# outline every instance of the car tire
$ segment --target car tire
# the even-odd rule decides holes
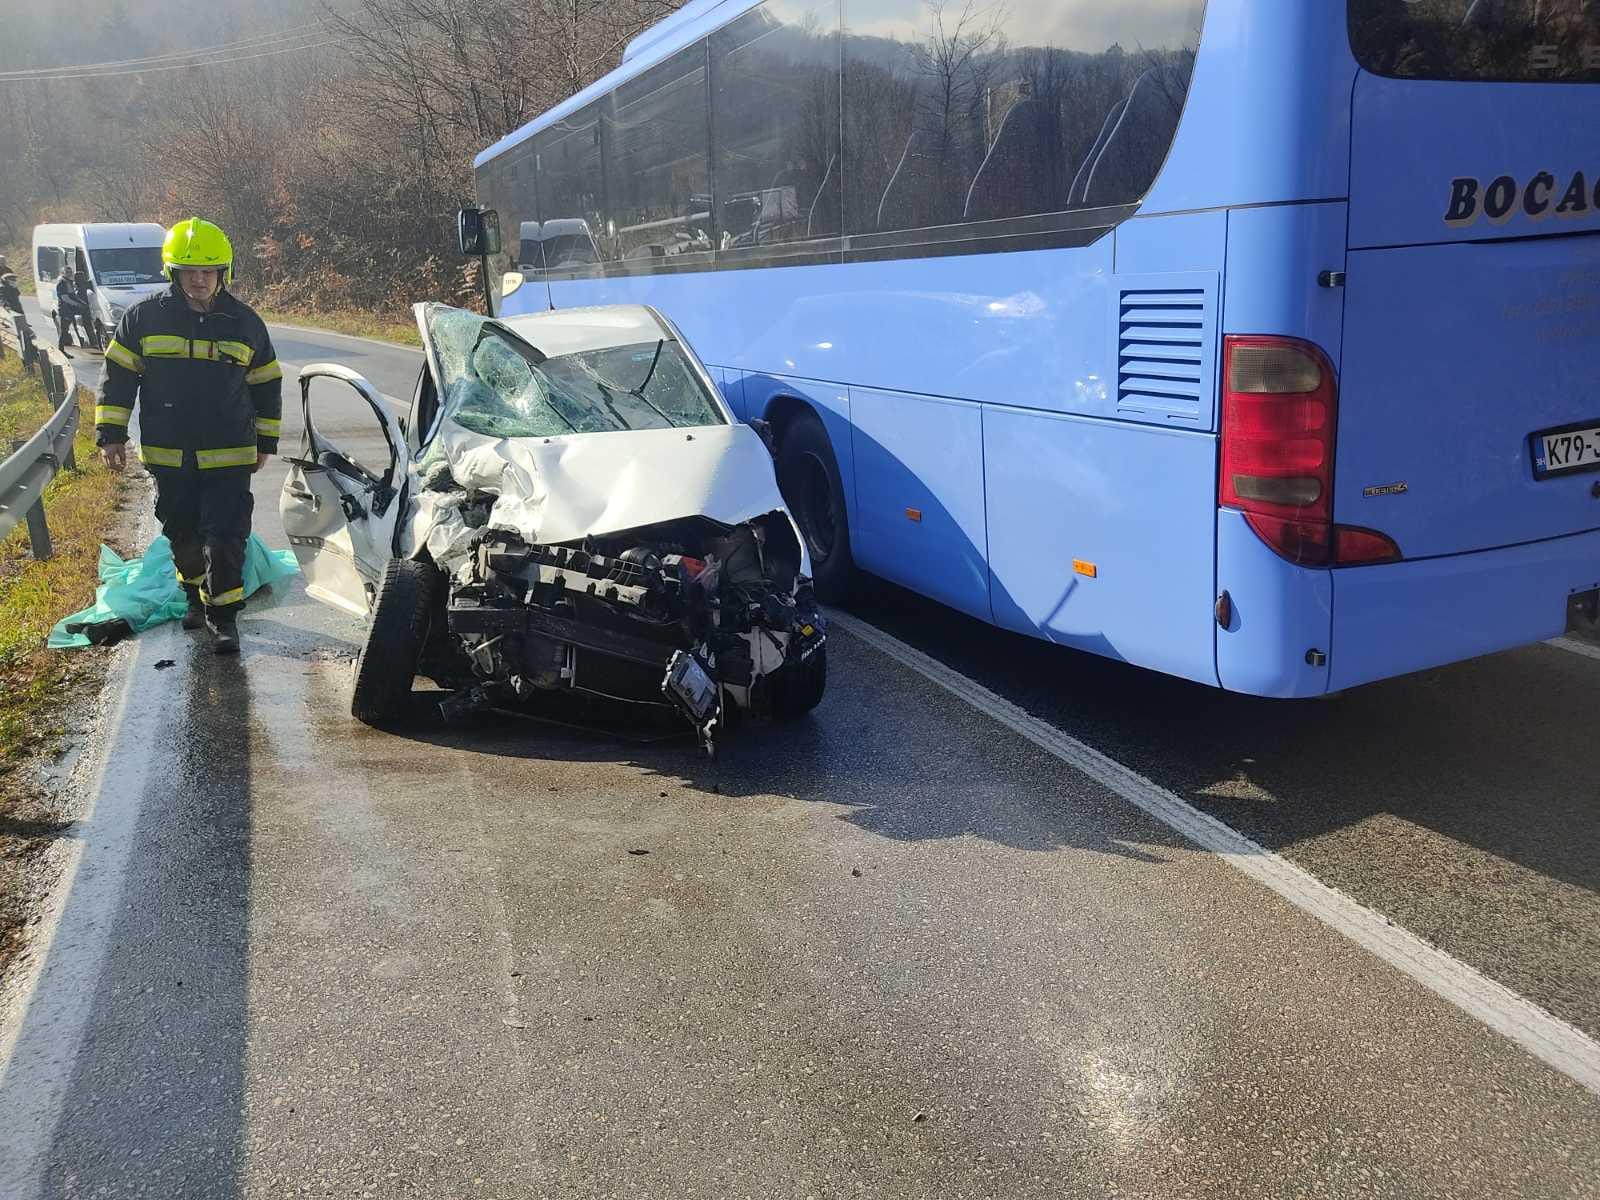
[[[800,528],[811,557],[814,588],[819,601],[835,604],[847,598],[854,581],[855,570],[851,548],[843,485],[831,443],[819,418],[808,412],[796,417],[785,431],[777,454],[777,476],[784,499]]]
[[[805,715],[817,707],[825,694],[827,680],[826,645],[817,648],[807,660],[783,668],[772,676],[771,710],[774,720],[791,720]]]
[[[93,323],[94,341],[93,349],[98,352],[103,352],[110,339],[109,333],[102,322],[97,317]]]
[[[375,598],[366,641],[356,661],[351,711],[355,719],[372,726],[390,725],[408,713],[412,686],[423,648],[428,638],[439,579],[436,567],[411,560],[390,560]]]

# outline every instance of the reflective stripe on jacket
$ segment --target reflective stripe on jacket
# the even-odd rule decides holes
[[[223,290],[208,313],[194,312],[177,287],[133,306],[124,315],[105,351],[106,366],[95,415],[97,445],[125,443],[136,404],[140,414],[140,460],[153,467],[182,467],[187,462],[203,470],[254,465],[257,453],[275,453],[280,429],[282,373],[264,322],[250,307]]]

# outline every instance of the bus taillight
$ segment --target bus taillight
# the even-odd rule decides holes
[[[1390,561],[1401,557],[1397,545],[1375,530],[1338,529],[1332,524],[1334,440],[1337,423],[1337,386],[1331,363],[1316,345],[1290,337],[1230,335],[1224,339],[1222,434],[1218,504],[1243,512],[1252,529],[1276,552],[1293,563],[1322,566]]]

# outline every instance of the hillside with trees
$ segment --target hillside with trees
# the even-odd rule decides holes
[[[26,248],[33,224],[50,220],[175,220],[200,213],[224,225],[236,245],[241,290],[276,307],[397,311],[418,298],[471,297],[476,280],[454,251],[451,216],[472,194],[471,155],[616,65],[627,39],[677,6],[674,0],[275,0],[267,5],[218,0],[202,8],[172,0],[82,0],[69,8],[40,0],[13,0],[0,19],[0,247]]]

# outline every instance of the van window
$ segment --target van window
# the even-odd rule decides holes
[[[103,285],[109,287],[162,283],[164,279],[161,248],[128,246],[91,250],[89,254],[95,278]]]
[[[60,276],[63,259],[63,253],[59,248],[42,246],[37,249],[36,262],[36,276],[42,280],[54,280]]]
[[[1438,80],[1530,82],[1600,82],[1600,4],[1590,0],[1349,0],[1348,16],[1351,45],[1360,64],[1370,72],[1391,77]]]

